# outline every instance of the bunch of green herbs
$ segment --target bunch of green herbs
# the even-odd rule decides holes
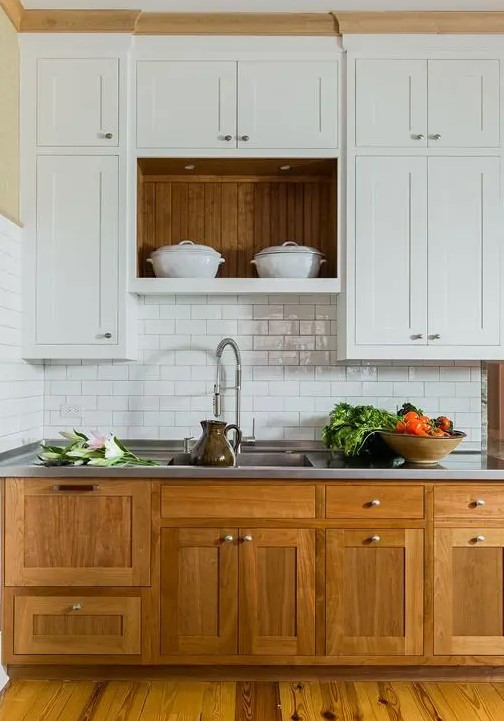
[[[370,405],[353,406],[347,403],[341,402],[336,405],[330,414],[328,424],[323,428],[322,437],[326,446],[332,450],[341,452],[348,458],[359,456],[373,451],[373,442],[378,431],[394,431],[398,420],[398,415]]]

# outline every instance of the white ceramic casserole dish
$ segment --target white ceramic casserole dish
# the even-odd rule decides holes
[[[251,263],[255,265],[259,277],[264,278],[314,278],[319,275],[322,264],[326,263],[324,256],[320,251],[314,248],[300,245],[292,241],[287,241],[281,245],[265,248],[255,255]]]
[[[214,278],[217,274],[219,266],[226,261],[220,254],[209,246],[197,244],[190,240],[184,240],[175,245],[164,246],[153,252],[147,261],[152,264],[156,277],[165,278]]]

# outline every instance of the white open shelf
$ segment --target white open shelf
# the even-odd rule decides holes
[[[262,294],[291,293],[296,294],[339,293],[341,289],[340,279],[334,278],[291,279],[233,278],[214,278],[208,279],[178,278],[174,279],[166,278],[136,278],[130,281],[129,291],[141,295],[186,294],[249,294],[253,293]]]

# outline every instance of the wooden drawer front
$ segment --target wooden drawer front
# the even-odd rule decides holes
[[[365,518],[369,520],[375,519],[396,518],[421,519],[424,515],[424,489],[420,486],[408,486],[349,485],[345,486],[328,486],[326,493],[326,518]]]
[[[504,486],[482,486],[478,485],[468,486],[453,486],[447,485],[435,487],[434,494],[434,512],[436,518],[480,519],[485,520],[496,518],[504,518]]]
[[[61,479],[8,479],[6,483],[5,582],[7,586],[135,586],[148,585],[150,581],[150,534],[151,518],[149,481],[104,480],[100,478],[89,481]]]
[[[128,655],[141,653],[141,599],[137,597],[93,597],[92,596],[17,596],[14,600],[14,653],[20,655],[60,654],[69,655]]]
[[[276,518],[315,518],[315,487],[296,485],[281,486],[261,485],[235,485],[225,484],[206,486],[182,486],[164,485],[161,491],[161,515],[165,518]]]

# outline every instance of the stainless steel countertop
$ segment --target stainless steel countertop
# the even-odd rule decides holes
[[[235,468],[210,468],[166,465],[174,454],[182,450],[182,443],[175,441],[133,441],[127,441],[128,447],[139,455],[161,461],[163,465],[152,467],[104,468],[80,467],[44,467],[36,464],[36,454],[39,444],[33,444],[0,455],[0,477],[69,478],[144,478],[189,479],[193,480],[214,478],[220,480],[245,479],[292,480],[394,480],[497,481],[504,482],[504,460],[472,452],[454,452],[442,464],[426,467],[404,464],[398,467],[350,465],[338,457],[332,457],[320,443],[292,442],[258,442],[253,449],[245,448],[243,452],[264,451],[292,451],[306,453],[313,467],[263,467],[250,466]]]

